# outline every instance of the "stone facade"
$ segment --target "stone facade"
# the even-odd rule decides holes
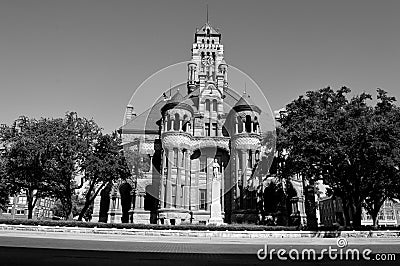
[[[136,176],[134,170],[132,181],[125,184],[115,184],[102,199],[99,195],[95,202],[93,221],[104,219],[105,213],[101,214],[101,206],[109,205],[107,221],[118,222],[173,224],[188,223],[208,223],[211,211],[213,174],[212,165],[215,158],[220,166],[221,186],[221,215],[226,223],[258,222],[260,216],[258,207],[263,195],[257,191],[262,189],[263,175],[254,176],[257,166],[265,155],[262,126],[260,120],[261,109],[253,103],[248,94],[239,95],[228,84],[228,67],[224,59],[224,48],[221,42],[221,34],[208,23],[195,32],[190,62],[187,69],[187,83],[183,86],[171,89],[164,94],[164,98],[142,114],[136,115],[131,104],[127,106],[125,124],[120,130],[125,149],[145,156],[139,160],[149,160],[150,168],[145,170],[141,176]],[[124,204],[124,197],[130,199]]]

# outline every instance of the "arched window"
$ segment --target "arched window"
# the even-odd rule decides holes
[[[243,131],[243,123],[240,117],[237,117],[238,131],[237,133],[242,133]]]
[[[171,130],[171,119],[169,117],[165,120],[167,121],[167,126],[166,130],[169,131]]]
[[[207,33],[209,36],[210,32],[210,29],[207,29]]]
[[[217,112],[217,108],[218,104],[216,99],[215,99],[212,101],[213,105],[213,111],[216,112]]]
[[[210,40],[207,40],[207,44],[210,44]]]
[[[202,41],[203,45],[205,43],[203,38]]]
[[[251,131],[251,117],[250,115],[246,115],[245,128],[246,132],[250,133]]]
[[[254,117],[253,132],[257,132],[258,121],[257,116]]]
[[[189,123],[188,120],[188,116],[186,115],[184,115],[183,120],[182,130],[185,132],[187,131],[187,124]]]
[[[252,161],[253,157],[252,150],[248,150],[247,166],[248,168],[252,168],[253,166],[253,159]]]
[[[210,111],[210,100],[207,99],[205,102],[206,111]]]
[[[212,44],[214,44],[214,40],[212,40]]]
[[[179,130],[180,123],[179,114],[176,113],[175,115],[174,126],[174,130],[177,131]]]

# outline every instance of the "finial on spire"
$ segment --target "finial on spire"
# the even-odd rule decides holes
[[[208,6],[208,2],[206,5],[206,18],[207,22],[206,20],[207,24],[209,24],[209,19]]]

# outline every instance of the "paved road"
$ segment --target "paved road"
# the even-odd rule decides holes
[[[295,239],[243,239],[160,237],[149,237],[101,235],[80,235],[57,233],[50,233],[0,232],[0,265],[54,265],[58,266],[67,265],[150,265],[255,265],[280,265],[284,264],[275,257],[272,261],[268,260],[259,260],[256,255],[257,251],[267,244],[269,249],[273,248],[277,249],[282,248],[289,250],[293,248],[300,250],[307,248],[314,248],[318,251],[329,246],[337,248],[336,239],[307,238]],[[348,239],[348,247],[363,249],[370,248],[373,253],[400,253],[400,239]],[[387,261],[383,262],[371,261],[332,261],[327,258],[321,261],[303,261],[289,264],[297,265],[397,265],[400,260],[400,254],[397,255],[396,261]]]

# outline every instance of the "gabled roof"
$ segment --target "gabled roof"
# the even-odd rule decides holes
[[[164,105],[164,102],[159,102],[139,115],[135,117],[129,121],[124,125],[121,128],[122,131],[127,133],[132,132],[145,132],[145,131],[154,133],[158,132],[159,128],[158,124],[156,123],[160,120],[161,116],[161,109]]]

